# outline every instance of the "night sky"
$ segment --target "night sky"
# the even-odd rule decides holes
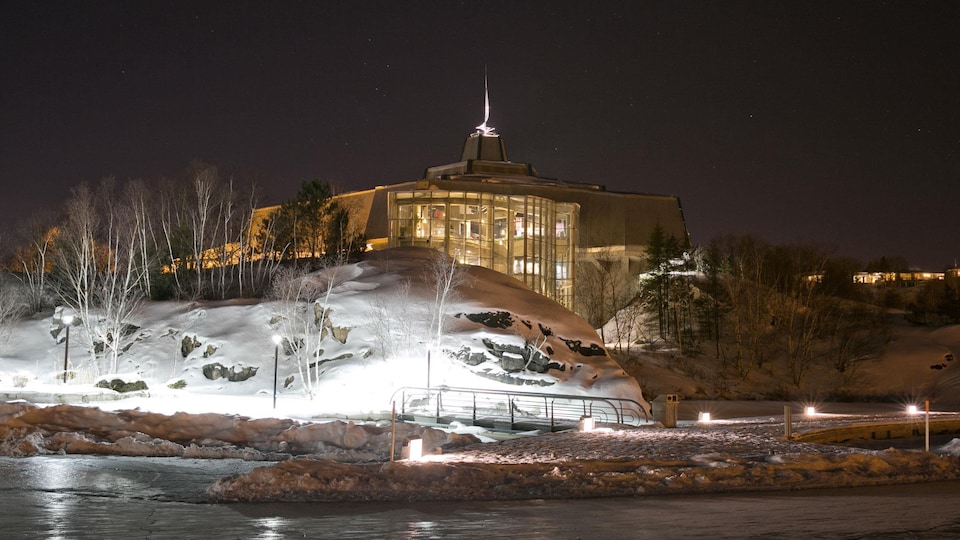
[[[260,183],[267,204],[293,197],[301,181],[319,178],[349,191],[420,178],[425,167],[458,161],[463,140],[483,119],[484,69],[488,74],[492,110],[489,123],[503,136],[511,160],[530,163],[545,177],[606,185],[609,190],[679,195],[694,243],[702,244],[721,233],[751,233],[773,243],[812,242],[865,262],[883,255],[904,257],[917,267],[940,270],[960,258],[960,2],[759,1],[504,2],[418,2],[6,2],[0,12],[0,214],[5,228],[32,212],[59,208],[72,186],[106,177],[153,179],[181,174],[196,159],[219,166],[223,174]]]

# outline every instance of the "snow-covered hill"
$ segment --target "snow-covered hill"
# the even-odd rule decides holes
[[[136,406],[158,411],[219,412],[260,416],[271,410],[274,381],[274,353],[278,352],[278,414],[299,417],[350,415],[390,411],[392,394],[399,388],[441,385],[633,399],[649,410],[639,386],[607,353],[593,328],[557,303],[530,291],[516,280],[485,268],[467,267],[466,278],[445,310],[447,325],[440,341],[432,340],[429,325],[436,289],[423,272],[435,255],[429,250],[406,248],[377,252],[364,262],[310,274],[303,279],[323,286],[334,283],[328,294],[317,294],[316,302],[296,305],[284,301],[167,302],[146,304],[134,320],[133,339],[120,357],[117,373],[101,373],[89,352],[82,320],[71,326],[69,382],[62,383],[66,332],[61,318],[62,310],[15,324],[0,347],[0,392],[9,397],[22,393],[101,393],[113,397],[113,391],[93,388],[98,381],[146,382],[148,398],[136,398]],[[300,329],[288,323],[297,313],[324,314],[320,328]],[[318,352],[298,359],[291,344],[317,339]],[[272,336],[279,334],[284,340],[276,349]],[[316,387],[308,385],[312,372]]]

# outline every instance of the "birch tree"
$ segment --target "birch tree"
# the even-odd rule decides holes
[[[6,341],[9,333],[9,324],[17,319],[25,313],[29,308],[28,297],[23,291],[27,289],[14,279],[5,273],[0,273],[0,344]],[[0,252],[5,256],[7,255],[5,242],[0,242]],[[5,240],[1,236],[0,240]]]
[[[52,249],[57,232],[52,220],[45,216],[33,216],[22,222],[19,228],[19,244],[14,254],[19,272],[18,276],[24,285],[27,292],[26,298],[29,309],[34,313],[42,310],[47,303],[49,294],[47,276],[52,264]]]
[[[389,295],[376,294],[372,305],[370,325],[376,338],[383,359],[388,360],[398,355],[412,350],[416,344],[415,336],[423,334],[417,330],[417,322],[423,320],[413,315],[410,296],[411,284],[409,280],[404,280],[397,284]]]
[[[577,299],[586,319],[594,328],[599,330],[601,339],[606,343],[605,326],[613,320],[618,338],[618,350],[623,350],[622,342],[624,337],[627,341],[627,348],[637,332],[637,325],[641,323],[638,310],[628,309],[638,293],[638,281],[630,276],[622,264],[619,256],[607,249],[602,249],[593,253],[591,257],[582,254],[578,259]]]
[[[216,168],[208,165],[197,164],[192,177],[193,199],[189,214],[191,241],[191,257],[193,262],[194,276],[194,294],[201,298],[204,293],[204,271],[207,265],[206,255],[209,248],[214,247],[209,244],[217,238],[217,231],[220,224],[217,219],[215,195],[218,182],[218,173]]]
[[[259,250],[254,238],[255,214],[259,203],[256,185],[251,185],[246,198],[246,202],[240,214],[238,231],[236,235],[237,251],[236,272],[239,296],[262,294],[266,292],[264,277],[272,274],[255,271],[258,265],[267,266],[269,270],[273,261],[266,249]]]
[[[57,291],[60,299],[74,311],[79,323],[85,325],[95,317],[94,296],[98,266],[96,236],[100,222],[92,191],[87,183],[82,183],[71,191],[71,197],[66,204],[66,219],[60,228],[56,239],[55,266],[57,281]],[[94,341],[91,332],[77,332],[85,345],[90,363],[97,364]]]
[[[284,338],[285,350],[295,357],[298,371],[308,396],[311,400],[319,394],[321,381],[320,358],[322,344],[329,338],[333,338],[332,332],[328,332],[331,295],[336,286],[342,282],[346,274],[342,265],[336,258],[324,259],[325,265],[321,270],[308,273],[301,267],[286,267],[280,269],[274,283],[271,296],[276,302],[280,335]]]
[[[104,214],[103,253],[105,260],[98,272],[94,300],[98,311],[95,318],[88,321],[88,332],[92,332],[96,340],[104,344],[107,354],[105,369],[111,373],[117,372],[120,352],[130,340],[130,319],[140,309],[144,296],[143,285],[146,281],[149,263],[142,258],[147,246],[140,245],[145,239],[145,214],[137,204],[143,199],[136,185],[128,185],[123,200],[118,204],[109,196],[114,190],[112,185],[104,183],[101,187],[100,199],[108,208]]]
[[[22,295],[14,284],[6,280],[0,279],[0,341],[4,340],[7,335],[8,324],[20,318],[27,310],[27,305]]]
[[[150,189],[145,180],[141,179],[135,179],[130,181],[124,186],[122,207],[118,209],[123,226],[129,227],[128,231],[120,231],[129,235],[129,242],[131,263],[136,269],[138,276],[138,284],[147,298],[152,296],[152,275],[158,270],[157,245],[156,237],[153,227],[153,200]]]
[[[219,237],[210,250],[214,252],[215,259],[212,263],[211,273],[213,293],[222,300],[229,295],[242,263],[241,254],[243,247],[244,217],[240,206],[237,201],[239,197],[234,181],[231,177],[226,183],[221,194],[217,197],[214,215],[217,220],[217,224],[214,230]]]
[[[432,285],[434,294],[433,303],[428,308],[430,324],[428,337],[427,362],[427,388],[431,387],[431,352],[439,349],[449,321],[446,312],[450,304],[455,302],[458,298],[457,288],[466,282],[467,278],[464,267],[453,257],[439,251],[435,251],[430,254],[434,257],[425,266],[425,282]]]
[[[60,300],[74,311],[82,330],[77,334],[88,353],[88,362],[95,377],[106,371],[117,372],[119,356],[129,339],[130,320],[143,301],[143,284],[150,264],[140,258],[147,248],[139,243],[144,239],[145,217],[135,202],[139,197],[135,186],[129,186],[120,201],[113,195],[118,191],[113,179],[108,178],[101,182],[95,194],[86,183],[76,187],[66,205],[67,216],[56,239],[56,275]]]
[[[317,318],[315,307],[317,299],[322,292],[318,282],[310,278],[302,268],[290,267],[282,267],[278,271],[271,290],[270,297],[274,302],[277,315],[277,332],[283,339],[284,353],[295,358],[297,370],[305,392],[310,400],[315,397],[314,378],[311,373],[311,359],[316,366],[317,356],[322,338],[323,321]]]
[[[166,263],[167,273],[172,276],[174,292],[177,297],[184,295],[185,285],[181,279],[186,266],[187,248],[185,218],[186,208],[185,191],[171,179],[162,179],[159,200],[159,225],[161,233],[164,256],[161,262]]]
[[[258,228],[254,231],[253,218],[253,209],[251,203],[250,222],[249,251],[247,276],[252,288],[252,294],[258,294],[269,295],[271,283],[281,264],[286,257],[286,253],[290,248],[289,244],[279,244],[280,238],[276,231],[280,224],[272,214],[264,219]]]
[[[434,297],[430,312],[430,326],[431,340],[434,346],[438,346],[445,332],[449,319],[446,314],[449,305],[458,299],[457,289],[468,280],[465,267],[458,263],[456,259],[444,253],[437,251],[432,254],[433,258],[427,264],[425,268],[425,281],[432,285]]]

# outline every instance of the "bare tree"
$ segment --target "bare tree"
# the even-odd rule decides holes
[[[67,217],[56,240],[56,272],[60,299],[75,312],[84,330],[77,336],[85,344],[94,375],[117,370],[119,356],[129,338],[129,321],[141,304],[143,297],[143,284],[149,266],[141,257],[146,249],[139,244],[144,238],[145,216],[135,202],[139,196],[135,187],[126,190],[123,200],[115,200],[115,181],[109,178],[101,182],[95,195],[86,183],[78,186],[67,203]],[[107,363],[102,365],[100,355],[105,352]]]
[[[188,250],[187,245],[185,219],[186,208],[185,193],[172,179],[163,179],[161,183],[161,194],[159,198],[159,222],[162,233],[162,240],[166,270],[173,278],[176,296],[182,296],[184,292],[184,285],[180,278],[185,269]]]
[[[889,338],[889,330],[885,322],[882,309],[852,302],[842,303],[833,313],[829,322],[828,337],[829,335],[828,352],[842,385],[850,382],[855,376],[858,368],[867,358],[881,350]]]
[[[309,398],[313,399],[315,395],[311,367],[311,360],[316,364],[317,356],[323,336],[323,321],[318,319],[316,311],[316,300],[322,292],[320,283],[309,276],[303,269],[294,267],[282,267],[278,271],[269,297],[274,301],[277,317],[278,334],[283,338],[284,352],[294,357],[304,390]]]
[[[56,229],[53,224],[53,220],[43,216],[34,216],[21,223],[19,230],[20,244],[15,251],[15,255],[19,268],[18,276],[26,287],[28,306],[34,312],[38,312],[46,305],[48,298],[47,274],[50,270],[52,248],[56,234]]]
[[[28,304],[20,286],[13,279],[7,279],[8,275],[0,274],[0,343],[5,342],[9,335],[9,325],[21,317],[28,310]]]
[[[135,187],[129,187],[121,204],[115,205],[111,196],[113,185],[103,184],[99,198],[109,206],[104,219],[105,230],[103,234],[105,246],[104,253],[106,260],[98,273],[95,297],[98,314],[97,318],[88,322],[88,331],[94,332],[96,339],[104,344],[109,353],[107,371],[116,373],[120,352],[130,340],[129,321],[141,306],[144,295],[142,287],[148,272],[148,262],[141,259],[145,250],[140,244],[145,238],[145,215],[137,204],[142,195]]]
[[[319,361],[321,346],[328,337],[332,338],[332,328],[329,318],[331,296],[334,290],[348,275],[344,268],[345,261],[337,257],[321,258],[322,269],[308,274],[302,269],[282,268],[274,283],[272,297],[276,300],[281,334],[286,343],[285,349],[295,356],[307,395],[312,399],[319,393],[321,372]]]
[[[728,317],[736,370],[740,378],[745,378],[754,367],[762,368],[771,348],[773,333],[772,321],[774,316],[771,307],[771,289],[764,284],[767,245],[749,236],[720,238],[718,242],[724,275],[721,280],[725,295],[729,302],[729,312]]]
[[[243,218],[236,200],[238,196],[232,177],[227,183],[221,196],[217,198],[215,215],[218,219],[217,230],[220,236],[211,250],[215,255],[215,259],[212,263],[212,287],[216,296],[222,299],[227,297],[232,287],[240,265],[240,255],[243,245],[242,238]]]
[[[624,311],[638,295],[638,281],[632,278],[623,266],[620,256],[605,248],[593,253],[591,258],[584,255],[578,256],[577,303],[589,323],[600,332],[601,340],[607,341],[604,328],[609,321],[614,322],[618,336],[630,336],[636,333],[632,326],[640,321],[633,317],[638,314],[636,310]],[[622,345],[618,343],[618,350],[622,350]]]
[[[255,269],[257,264],[269,264],[272,260],[264,250],[257,253],[254,238],[255,215],[258,204],[258,196],[256,186],[252,185],[249,190],[246,202],[240,214],[238,230],[236,234],[237,248],[236,270],[239,296],[243,297],[248,291],[252,294],[263,293],[263,283],[259,280]]]
[[[100,224],[100,216],[95,204],[94,196],[88,184],[82,183],[71,191],[72,196],[66,203],[66,218],[56,239],[56,269],[58,281],[58,294],[62,301],[74,311],[81,324],[86,325],[95,318],[94,292],[97,284],[98,258],[96,237]],[[90,362],[96,365],[96,349],[92,332],[79,333],[88,353]]]
[[[218,171],[215,167],[203,164],[196,164],[192,179],[193,197],[193,203],[190,209],[191,254],[195,276],[195,287],[194,294],[201,297],[204,292],[203,274],[208,262],[206,258],[208,250],[212,247],[210,243],[216,239],[219,222],[215,211],[216,207],[215,196],[219,181]]]
[[[444,333],[449,319],[446,312],[450,304],[458,299],[458,287],[467,282],[468,278],[465,267],[458,263],[456,259],[444,253],[437,251],[432,254],[433,258],[425,267],[425,281],[433,286],[434,298],[430,311],[430,331],[434,345],[439,345]]]
[[[223,183],[217,167],[198,162],[192,164],[187,177],[179,180],[166,180],[163,184],[159,208],[158,228],[161,232],[160,249],[164,254],[164,271],[172,276],[177,297],[211,297],[224,298],[235,293],[237,286],[243,292],[245,273],[251,270],[251,264],[261,256],[256,251],[261,244],[254,242],[253,219],[256,209],[256,192],[250,188],[249,198],[232,178]],[[261,283],[260,292],[267,286]]]
[[[791,378],[796,387],[800,386],[806,373],[818,354],[817,342],[822,333],[824,325],[834,304],[809,277],[822,275],[827,256],[816,247],[799,246],[773,247],[768,253],[768,273],[765,281],[775,290],[775,306],[774,325],[783,344]]]
[[[248,263],[247,280],[251,285],[253,294],[261,293],[265,296],[269,294],[270,284],[284,259],[289,245],[278,245],[278,236],[275,229],[279,226],[279,222],[270,215],[257,222],[251,202],[248,241],[248,248],[246,258]]]
[[[615,346],[618,353],[631,354],[633,344],[642,342],[648,340],[648,335],[646,331],[649,315],[642,302],[637,299],[616,312],[613,320],[618,337]]]
[[[156,270],[157,262],[157,245],[152,222],[152,202],[151,191],[145,180],[135,179],[125,185],[123,194],[122,225],[130,228],[121,232],[129,235],[129,244],[131,251],[129,255],[132,264],[137,270],[139,285],[146,297],[150,297],[152,293],[152,285],[151,274]]]
[[[430,253],[433,258],[424,267],[424,282],[432,286],[434,295],[433,302],[427,306],[430,322],[428,335],[427,364],[427,386],[431,387],[431,352],[439,349],[449,321],[447,311],[450,305],[458,300],[458,288],[469,280],[465,268],[455,258],[439,251],[434,251]]]
[[[381,351],[381,355],[384,360],[388,360],[399,354],[407,352],[414,348],[416,341],[416,336],[422,334],[416,327],[416,322],[421,319],[413,316],[411,312],[412,306],[410,298],[411,284],[409,280],[404,280],[397,285],[389,296],[377,295],[372,305],[370,325],[376,338]]]

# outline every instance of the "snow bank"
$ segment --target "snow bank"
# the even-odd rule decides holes
[[[544,434],[533,433],[493,443],[479,443],[475,436],[401,423],[396,424],[395,457],[411,439],[422,439],[426,456],[420,461],[389,461],[394,427],[384,423],[357,424],[343,421],[306,423],[285,419],[254,419],[233,415],[180,413],[169,415],[139,411],[109,412],[87,407],[64,405],[43,407],[22,403],[0,403],[0,454],[10,456],[73,453],[151,457],[231,458],[278,463],[216,482],[208,491],[214,501],[405,501],[561,498],[838,487],[960,479],[960,458],[956,439],[934,453],[888,449],[884,451],[783,440],[782,424],[768,419],[684,425],[674,429],[652,427]],[[809,429],[821,429],[826,425],[844,426],[857,420],[839,415],[810,424]]]
[[[437,461],[372,464],[343,464],[312,458],[291,460],[269,467],[261,467],[239,476],[219,480],[208,491],[216,501],[389,501],[490,500],[598,497],[805,489],[922,482],[960,478],[960,459],[919,452],[888,450],[874,453],[826,453],[741,456],[719,453],[708,458],[666,459],[525,461],[517,463],[459,462],[456,456]],[[540,451],[549,451],[550,445],[543,445]]]
[[[177,413],[172,415],[127,410],[113,413],[93,408],[67,405],[40,407],[22,403],[0,403],[0,455],[19,457],[55,453],[138,456],[151,457],[237,458],[249,460],[281,460],[304,454],[324,455],[328,459],[352,461],[369,460],[389,460],[391,443],[395,433],[397,449],[413,438],[423,439],[424,451],[429,452],[479,442],[476,437],[410,424],[397,424],[395,429],[388,424],[360,424],[338,421],[323,423],[305,424],[286,419],[258,419],[210,413],[202,414]]]

